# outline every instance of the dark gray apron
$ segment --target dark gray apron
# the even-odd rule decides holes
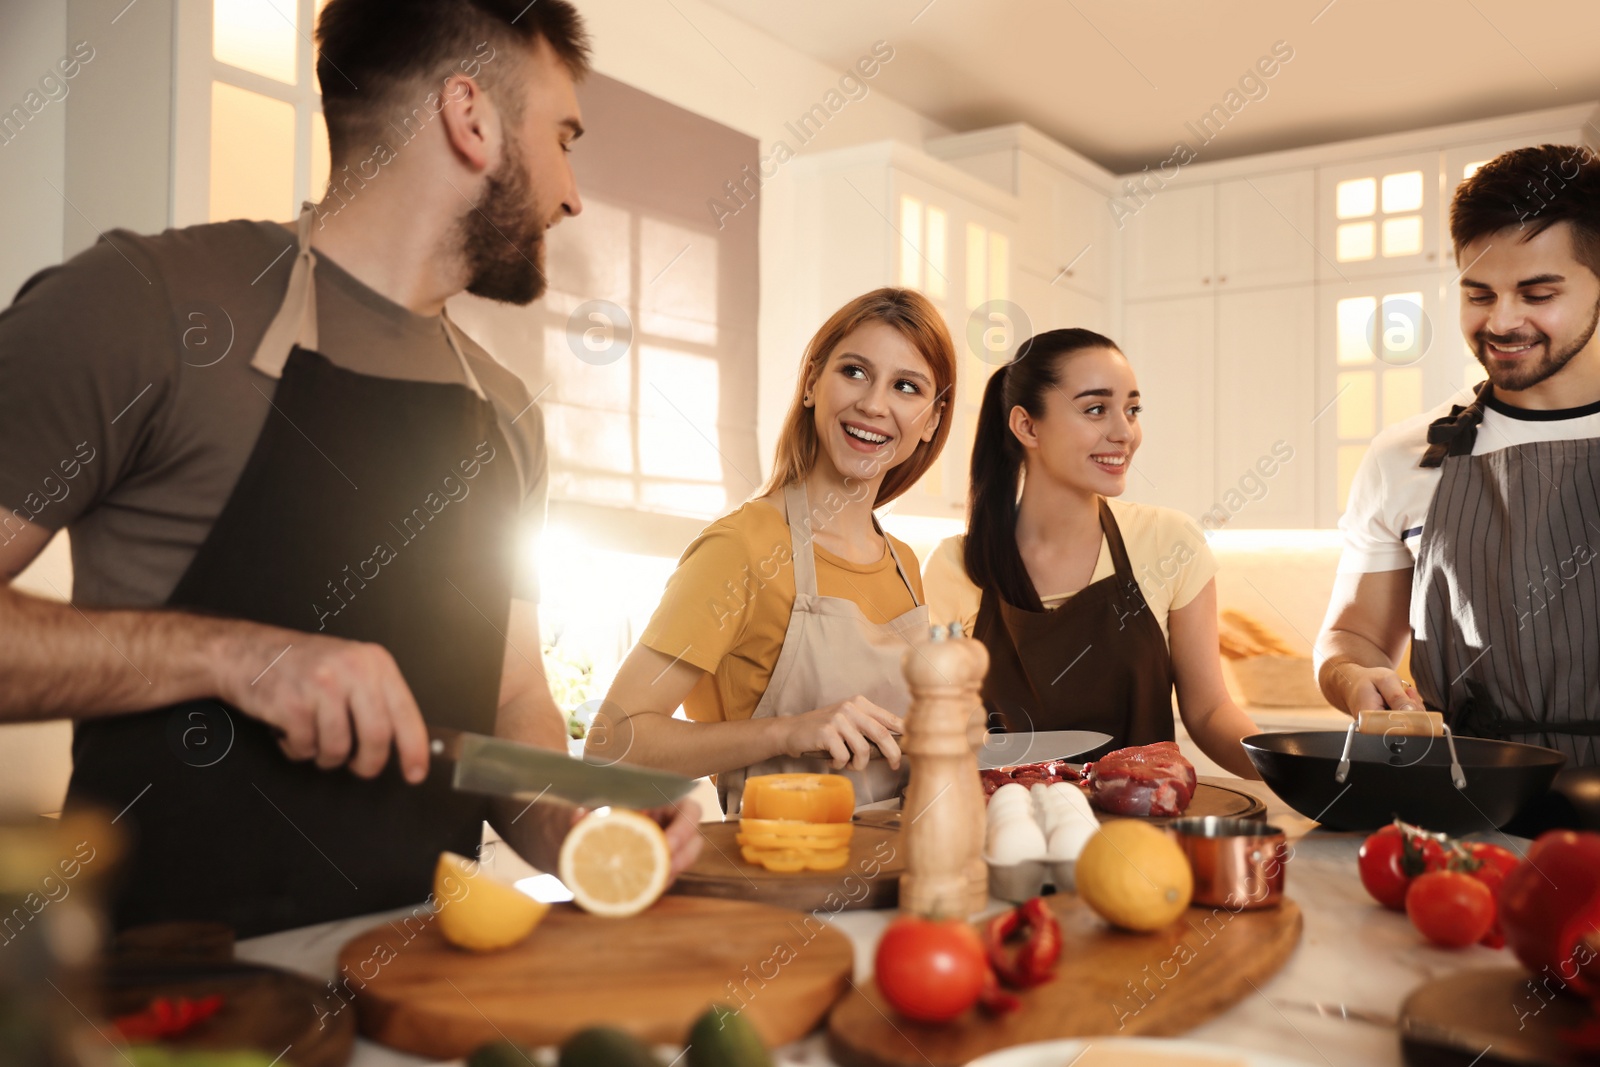
[[[1411,599],[1412,663],[1415,685],[1429,708],[1443,711],[1456,733],[1550,747],[1566,754],[1572,766],[1593,766],[1600,761],[1600,537],[1600,438],[1521,444],[1476,456],[1471,453],[1491,386],[1485,382],[1470,405],[1457,406],[1430,426],[1422,466],[1443,468],[1419,542]]]
[[[515,556],[521,482],[490,404],[446,325],[468,385],[389,379],[340,369],[314,350],[316,320],[308,212],[300,218],[300,247],[285,302],[251,366],[278,381],[265,425],[225,506],[168,601],[168,607],[380,644],[390,651],[428,723],[484,733],[494,732]],[[116,928],[167,920],[222,920],[244,937],[412,904],[427,897],[438,852],[476,853],[487,808],[484,799],[454,792],[447,769],[435,763],[421,785],[406,784],[393,755],[374,781],[285,758],[270,727],[211,699],[82,722],[76,727],[67,807],[95,806],[115,814],[132,841],[110,905]]]

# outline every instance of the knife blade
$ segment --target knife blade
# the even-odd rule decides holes
[[[659,807],[682,798],[694,788],[695,780],[678,774],[631,765],[585,760],[523,743],[441,727],[429,727],[431,757],[454,764],[452,784],[457,791],[503,796],[529,801],[550,795],[584,807],[615,806],[641,809]]]
[[[1111,735],[1095,731],[1069,730],[1065,731],[1023,731],[1012,733],[990,733],[986,742],[978,751],[979,769],[992,769],[1026,763],[1063,759],[1096,749],[1111,741]],[[823,750],[803,753],[804,758],[832,759],[832,754]],[[882,751],[874,744],[869,757],[874,760],[884,759]]]

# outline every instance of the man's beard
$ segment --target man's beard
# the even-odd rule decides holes
[[[524,306],[539,298],[545,292],[543,213],[534,199],[520,150],[511,142],[499,167],[487,176],[480,202],[462,216],[462,250],[469,272],[467,291],[487,299]]]
[[[1514,391],[1526,390],[1550,378],[1561,370],[1588,345],[1600,324],[1600,303],[1597,303],[1588,325],[1570,345],[1560,350],[1550,349],[1550,338],[1536,329],[1527,334],[1498,336],[1480,330],[1474,337],[1473,352],[1496,388]],[[1545,346],[1545,356],[1537,362],[1526,358],[1513,361],[1503,361],[1492,356],[1488,348],[1489,341],[1502,345],[1511,346],[1531,343]]]

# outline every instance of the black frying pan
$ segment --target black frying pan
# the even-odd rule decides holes
[[[1371,830],[1399,818],[1431,830],[1458,835],[1501,828],[1548,791],[1567,758],[1556,750],[1510,742],[1450,736],[1437,712],[1362,712],[1353,732],[1317,731],[1258,734],[1241,741],[1267,786],[1298,812],[1332,829]],[[1348,768],[1342,781],[1338,773],[1348,745]]]

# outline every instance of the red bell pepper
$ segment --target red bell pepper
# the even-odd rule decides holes
[[[985,945],[991,965],[1000,980],[1015,988],[1029,988],[1053,979],[1062,947],[1061,927],[1043,897],[1034,897],[1021,906],[991,918],[985,929]],[[1011,944],[1020,935],[1020,944]]]
[[[112,1022],[126,1040],[156,1040],[180,1036],[217,1013],[223,1005],[225,999],[219,993],[195,1000],[185,997],[155,997],[143,1011],[118,1017]]]
[[[1508,945],[1521,963],[1536,975],[1554,977],[1580,996],[1600,997],[1600,965],[1587,934],[1600,924],[1600,832],[1549,831],[1538,838],[1528,852],[1525,860],[1507,875],[1499,893],[1500,917]]]

